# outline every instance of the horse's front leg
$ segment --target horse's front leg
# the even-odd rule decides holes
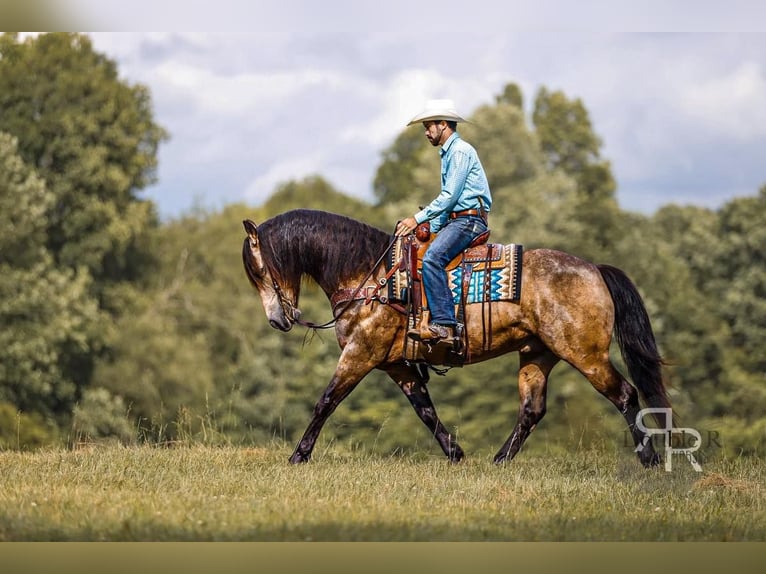
[[[361,352],[352,345],[347,345],[342,354],[335,372],[329,384],[314,407],[313,416],[307,428],[288,461],[292,463],[300,463],[309,461],[317,439],[324,424],[337,407],[351,392],[364,377],[371,371],[374,366],[369,356],[363,358]]]
[[[388,373],[405,395],[420,419],[427,427],[451,462],[456,463],[463,459],[464,453],[452,434],[448,432],[440,420],[427,388],[428,376],[427,372],[422,374],[413,367],[404,365],[398,365],[387,370]]]

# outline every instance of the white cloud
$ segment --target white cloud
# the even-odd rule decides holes
[[[282,107],[293,97],[309,89],[338,90],[346,80],[341,76],[331,71],[309,69],[293,71],[266,73],[242,73],[230,75],[222,75],[208,68],[203,68],[171,61],[167,61],[156,67],[152,75],[160,89],[165,89],[176,97],[182,96],[194,103],[197,109],[203,113],[225,117],[253,118],[257,120],[275,112],[278,108]],[[296,116],[309,110],[296,110]]]
[[[372,144],[381,149],[390,143],[402,130],[413,116],[419,112],[424,102],[435,94],[446,92],[451,81],[436,70],[420,69],[413,69],[400,71],[390,81],[383,85],[371,85],[368,94],[373,112],[371,116],[359,119],[344,128],[339,138],[345,143],[359,143]]]
[[[277,185],[292,180],[298,180],[310,175],[320,174],[323,163],[322,153],[317,152],[312,154],[304,154],[298,157],[289,158],[278,162],[269,167],[267,171],[254,178],[246,187],[243,194],[243,199],[258,204],[266,200],[274,191]]]
[[[459,50],[451,51],[429,40],[428,27],[392,34],[370,33],[371,23],[338,35],[301,27],[291,35],[271,31],[261,34],[94,34],[95,47],[118,61],[121,76],[150,86],[157,120],[169,130],[173,139],[163,146],[160,183],[147,193],[158,201],[162,213],[173,215],[188,207],[182,194],[163,194],[164,189],[181,189],[194,172],[200,181],[221,182],[210,193],[216,205],[244,199],[257,203],[268,197],[278,183],[317,173],[348,193],[369,199],[371,182],[381,154],[429,98],[452,97],[461,113],[471,115],[479,105],[490,103],[507,82],[522,86],[529,110],[537,88],[562,89],[570,98],[581,97],[604,144],[603,155],[612,162],[623,204],[647,210],[676,197],[697,199],[702,205],[745,189],[755,190],[766,181],[766,118],[766,34],[632,34],[561,32],[520,33],[466,32]]]
[[[687,85],[683,87],[679,103],[679,109],[717,135],[744,141],[766,136],[766,77],[760,64],[752,60],[742,63],[726,74],[705,79],[697,85]]]
[[[549,67],[548,86],[562,88],[569,96],[580,96],[591,114],[595,129],[604,141],[603,156],[612,162],[621,198],[633,206],[656,206],[675,197],[708,205],[712,196],[717,201],[727,193],[730,198],[745,187],[741,174],[746,172],[753,194],[766,179],[766,162],[753,163],[743,144],[752,149],[766,145],[766,84],[762,67],[754,63],[766,55],[766,36],[703,34],[622,35],[606,34],[584,40],[575,36],[576,44],[558,66]],[[720,159],[728,156],[728,164]]]
[[[415,68],[400,70],[384,83],[379,82],[371,84],[365,92],[375,110],[372,116],[361,121],[355,121],[344,128],[340,135],[340,140],[345,143],[372,144],[380,150],[389,145],[393,140],[407,125],[411,118],[421,111],[426,101],[430,99],[443,98],[452,99],[461,114],[469,117],[476,107],[486,102],[497,81],[493,76],[489,75],[480,79],[466,79],[449,75],[432,68]]]

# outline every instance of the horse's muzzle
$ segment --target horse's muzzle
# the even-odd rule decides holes
[[[285,319],[283,319],[280,321],[273,319],[269,319],[269,323],[271,327],[284,332],[287,332],[291,330],[293,326],[293,323]]]
[[[295,323],[299,323],[301,312],[299,309],[291,306],[288,314],[284,312],[284,307],[278,318],[269,318],[269,324],[274,328],[286,332],[290,331]]]

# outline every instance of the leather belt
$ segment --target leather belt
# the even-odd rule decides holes
[[[458,211],[450,213],[449,218],[451,219],[455,219],[459,217],[474,216],[479,216],[486,221],[487,217],[487,212],[482,210],[474,209],[468,209],[466,210]]]

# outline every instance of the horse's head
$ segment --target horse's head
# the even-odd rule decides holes
[[[251,283],[259,293],[269,323],[272,327],[286,332],[290,330],[300,315],[300,311],[296,307],[295,294],[291,288],[279,284],[265,262],[260,246],[256,224],[250,220],[244,220],[243,224],[248,235],[244,241],[243,250],[243,262],[246,273]]]

